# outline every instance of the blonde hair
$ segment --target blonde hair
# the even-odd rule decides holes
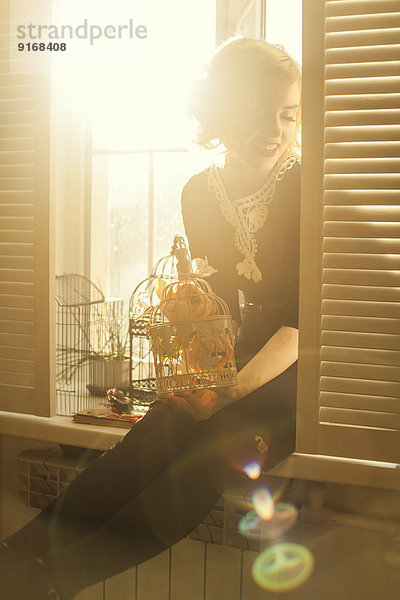
[[[203,78],[194,85],[191,95],[189,108],[198,123],[198,136],[195,142],[205,148],[215,148],[222,144],[228,150],[234,146],[235,137],[241,117],[249,104],[249,98],[254,103],[264,90],[271,89],[271,78],[274,85],[281,83],[286,86],[301,79],[301,69],[297,62],[280,46],[270,44],[264,41],[241,37],[234,37],[220,45],[205,70]],[[289,152],[299,155],[300,144],[299,139],[301,117],[300,108],[297,113],[295,137],[289,146]]]

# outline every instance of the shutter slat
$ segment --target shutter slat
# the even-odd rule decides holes
[[[20,373],[5,371],[0,370],[0,377],[2,384],[9,384],[20,387],[21,386],[26,386],[33,387],[35,384],[35,379],[36,379],[34,374]]]
[[[33,273],[33,269],[8,269],[0,268],[0,280],[4,282],[25,282],[29,283],[34,281]]]
[[[34,158],[34,152],[30,151],[18,150],[5,152],[0,150],[0,165],[10,164],[12,165],[29,164],[33,164]]]
[[[398,93],[400,90],[400,77],[396,76],[388,77],[371,77],[349,78],[341,79],[341,78],[326,80],[326,96],[332,96],[346,94],[371,94],[394,93]]]
[[[389,61],[400,60],[400,44],[394,44],[380,45],[345,48],[332,48],[326,50],[326,58],[327,64],[343,64],[363,62],[374,62],[382,60]]]
[[[394,28],[370,30],[353,31],[326,33],[326,48],[336,48],[380,45],[397,44],[400,38],[400,28],[392,27]]]
[[[356,379],[371,380],[376,380],[380,382],[385,381],[396,382],[400,382],[400,369],[396,366],[370,365],[366,365],[348,362],[349,363],[335,362],[321,361],[321,375],[324,376],[343,378],[347,378],[352,377]]]
[[[34,232],[27,230],[10,230],[2,230],[1,235],[3,242],[17,243],[21,243],[25,244],[34,242]]]
[[[9,216],[2,216],[0,219],[0,229],[5,229],[9,230],[14,229],[32,230],[34,223],[34,216],[29,217]]]
[[[34,179],[28,176],[24,177],[20,176],[20,177],[11,178],[5,177],[0,177],[0,190],[32,190],[34,185]]]
[[[367,395],[349,394],[333,392],[321,392],[321,406],[329,406],[337,408],[344,408],[361,409],[384,412],[394,412],[398,411],[398,407],[399,399],[387,397]]]
[[[21,243],[17,244],[6,242],[0,242],[0,256],[14,256],[18,255],[25,256],[34,256],[34,244],[30,243],[22,244]]]
[[[325,149],[325,153],[326,159],[358,159],[369,158],[373,159],[384,158],[393,159],[393,157],[400,157],[400,142],[378,142],[370,143],[366,142],[362,143],[345,143],[334,143],[326,144]]]
[[[34,322],[34,309],[12,307],[8,307],[0,306],[0,320],[6,320],[27,321]]]
[[[3,85],[2,80],[4,76],[2,73],[0,76],[0,100],[12,101],[24,99],[25,100],[30,100],[30,107],[36,100],[34,94],[34,86],[29,84],[19,85]],[[15,77],[17,76],[15,73]]]
[[[4,216],[13,217],[20,217],[24,216],[34,218],[34,205],[31,203],[21,203],[17,204],[13,203],[0,203],[0,218]]]
[[[27,203],[31,203],[34,196],[34,190],[24,190],[20,191],[12,190],[0,190],[0,205],[5,204]]]
[[[33,361],[17,359],[4,359],[0,358],[0,371],[5,371],[19,373],[30,374],[34,374],[35,368],[35,362]]]
[[[34,171],[34,165],[30,164],[12,165],[14,164],[2,165],[0,164],[0,179],[9,178],[24,178],[29,177],[33,179]]]
[[[390,287],[367,286],[343,285],[339,285],[323,284],[323,298],[328,299],[354,300],[392,302],[400,302],[400,288]]]
[[[31,151],[32,147],[34,143],[34,137],[16,138],[5,137],[0,140],[0,151],[5,152],[12,151],[10,152],[19,151]]]
[[[384,239],[380,238],[376,239],[367,239],[358,238],[356,239],[350,238],[325,237],[323,245],[323,252],[330,252],[358,253],[373,253],[377,254],[384,253],[395,253],[399,252],[400,241],[396,239]]]
[[[373,174],[366,173],[364,174],[337,174],[333,175],[329,174],[325,174],[325,183],[327,189],[371,189],[400,189],[400,174],[396,174],[392,173],[388,174],[373,173]]]
[[[394,318],[384,318],[349,316],[324,315],[322,318],[322,329],[325,330],[373,333],[400,334],[400,323],[398,319]]]
[[[0,346],[22,347],[35,349],[35,339],[34,335],[29,335],[19,334],[15,333],[11,336],[7,333],[0,332]]]
[[[34,97],[25,96],[21,98],[15,98],[11,99],[7,97],[5,98],[0,98],[0,113],[8,112],[25,111],[30,111],[32,104],[34,101]]]
[[[337,127],[351,125],[351,126],[368,125],[397,125],[400,121],[400,109],[380,109],[378,110],[351,110],[327,111],[325,114],[325,123],[327,127]]]
[[[359,78],[365,75],[370,77],[387,76],[397,76],[400,70],[400,61],[389,60],[387,61],[378,61],[363,63],[352,63],[328,64],[326,68],[326,79],[351,78]]]
[[[325,315],[360,316],[390,318],[400,318],[400,308],[399,304],[391,302],[379,303],[381,302],[375,302],[343,300],[322,300],[322,308]]]
[[[328,407],[321,407],[319,417],[321,422],[329,423],[353,425],[371,427],[376,427],[400,430],[400,413],[389,413],[373,411],[348,409],[344,409]]]
[[[400,286],[400,271],[377,271],[346,269],[331,269],[325,268],[323,271],[323,283],[359,285],[364,286],[373,285],[385,287],[390,286]]]
[[[332,95],[326,98],[325,105],[326,110],[362,110],[381,109],[400,108],[400,93],[370,94],[356,94]]]
[[[0,332],[5,333],[7,332],[11,334],[25,334],[30,335],[35,333],[35,325],[33,322],[25,321],[0,320]]]
[[[34,361],[35,355],[34,350],[31,348],[18,347],[6,346],[0,346],[0,358],[16,359]]]
[[[355,363],[369,365],[373,367],[377,365],[394,366],[400,366],[400,351],[390,350],[362,349],[349,347],[327,346],[323,345],[321,351],[321,358],[326,361],[335,362]]]
[[[372,205],[368,206],[325,206],[324,211],[324,216],[327,221],[350,221],[385,222],[396,222],[400,224],[400,206],[387,206]]]
[[[343,221],[339,222],[329,221],[325,223],[324,234],[329,237],[343,237],[382,238],[394,238],[398,239],[399,231],[398,223],[376,222],[372,223],[368,222],[347,222]]]
[[[1,293],[0,298],[1,306],[5,307],[34,308],[34,297],[27,295],[14,295]]]
[[[324,193],[324,200],[326,205],[360,205],[364,206],[369,205],[384,205],[397,206],[399,203],[399,192],[396,190],[326,190]]]
[[[365,173],[369,174],[374,173],[398,173],[400,169],[400,158],[389,158],[363,158],[325,159],[325,167],[326,173],[350,173],[354,174],[359,173]],[[399,120],[400,118],[400,111],[399,113]]]
[[[326,345],[333,346],[342,346],[357,348],[383,349],[396,350],[400,350],[400,335],[389,334],[364,333],[349,331],[331,331],[323,329],[321,336],[321,342]]]
[[[350,378],[342,377],[331,377],[325,376],[321,378],[321,391],[335,392],[365,395],[373,395],[391,397],[400,397],[400,382],[390,380],[386,381],[381,381],[370,379],[358,379],[351,376]]]
[[[394,27],[400,27],[400,12],[391,12],[385,13],[381,13],[372,15],[368,14],[362,15],[328,16],[326,20],[326,32],[351,32],[359,30],[369,30],[385,28],[390,29]]]
[[[328,17],[333,16],[356,15],[368,14],[369,15],[376,13],[394,12],[398,12],[399,8],[398,0],[330,0],[326,2],[326,14]]]
[[[364,141],[368,142],[377,141],[399,141],[400,137],[400,126],[392,125],[375,126],[371,125],[369,126],[330,127],[326,129],[325,136],[326,142],[357,142]]]
[[[1,105],[0,108],[0,125],[15,125],[30,124],[34,125],[34,120],[35,112],[31,110],[32,111],[21,111],[17,112],[14,110],[13,112],[5,111],[6,112],[1,111]]]
[[[400,267],[400,255],[398,254],[391,255],[381,254],[377,255],[371,254],[357,254],[335,253],[324,253],[323,263],[323,267],[330,268],[366,269],[375,270],[383,270],[388,269],[393,270]]]
[[[0,253],[0,269],[3,269],[32,270],[34,266],[34,260],[33,256],[2,256]]]
[[[30,124],[23,124],[19,125],[0,125],[0,138],[32,138],[35,134],[35,126]]]
[[[12,295],[21,296],[32,296],[34,291],[33,283],[27,282],[0,282],[0,294]]]

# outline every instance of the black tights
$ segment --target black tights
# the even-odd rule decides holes
[[[266,455],[261,453],[258,435],[270,446],[265,468],[270,468],[294,451],[296,368],[294,364],[290,369],[249,396],[225,408],[206,421],[198,421],[157,401],[143,419],[134,425],[122,440],[92,463],[52,504],[18,532],[6,540],[13,558],[19,561],[41,557],[52,574],[55,583],[69,598],[85,587],[121,572],[156,555],[189,534],[213,507],[225,488],[248,463],[256,461],[262,465]]]

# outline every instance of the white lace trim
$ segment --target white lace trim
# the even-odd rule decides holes
[[[255,193],[245,197],[231,201],[228,196],[221,177],[219,167],[212,165],[209,170],[208,181],[208,189],[216,195],[221,211],[227,222],[234,227],[234,242],[237,249],[245,258],[235,266],[239,276],[243,275],[248,280],[252,279],[256,283],[262,281],[262,274],[255,261],[257,250],[257,243],[254,235],[264,224],[268,214],[269,206],[273,198],[276,182],[284,178],[287,171],[292,168],[297,161],[296,157],[290,156],[272,174],[265,184]]]

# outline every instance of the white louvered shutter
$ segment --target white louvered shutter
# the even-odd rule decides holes
[[[304,212],[315,220],[308,230],[317,241],[309,243],[314,250],[303,249],[303,257],[319,251],[320,260],[314,259],[313,283],[303,287],[302,302],[314,308],[317,318],[305,307],[300,327],[310,325],[313,334],[305,334],[305,345],[310,348],[313,338],[318,351],[304,361],[305,369],[301,376],[314,376],[318,386],[313,387],[300,382],[300,403],[307,408],[302,419],[299,445],[316,454],[400,463],[400,114],[400,2],[396,0],[327,0],[316,18],[322,21],[313,24],[323,32],[320,39],[323,49],[319,58],[309,59],[323,61],[320,73],[324,80],[324,87],[316,85],[317,95],[314,99],[305,92],[309,124],[314,100],[324,116],[321,137],[311,131],[310,141],[305,143],[305,169],[309,169],[303,191],[303,204],[307,202],[307,192],[310,188],[312,154],[316,157],[314,172],[319,201],[314,194],[313,207],[304,207]],[[303,43],[312,45],[313,40],[306,37]],[[312,2],[308,2],[310,19],[312,15]],[[307,121],[303,133],[307,139]],[[310,393],[306,398],[303,391],[307,388]],[[306,58],[313,51],[305,49]],[[307,431],[312,442],[306,442]],[[318,126],[318,108],[315,117]]]
[[[0,409],[48,416],[53,413],[54,377],[52,345],[54,324],[52,316],[53,306],[52,214],[49,189],[50,134],[50,95],[49,76],[42,72],[29,72],[35,65],[28,60],[18,58],[13,47],[16,43],[13,33],[16,24],[11,5],[6,1],[1,7],[0,116]],[[45,14],[46,2],[37,2],[35,6],[35,14]],[[25,5],[25,17],[29,19],[29,5]],[[42,65],[46,58],[43,52],[40,57]]]

